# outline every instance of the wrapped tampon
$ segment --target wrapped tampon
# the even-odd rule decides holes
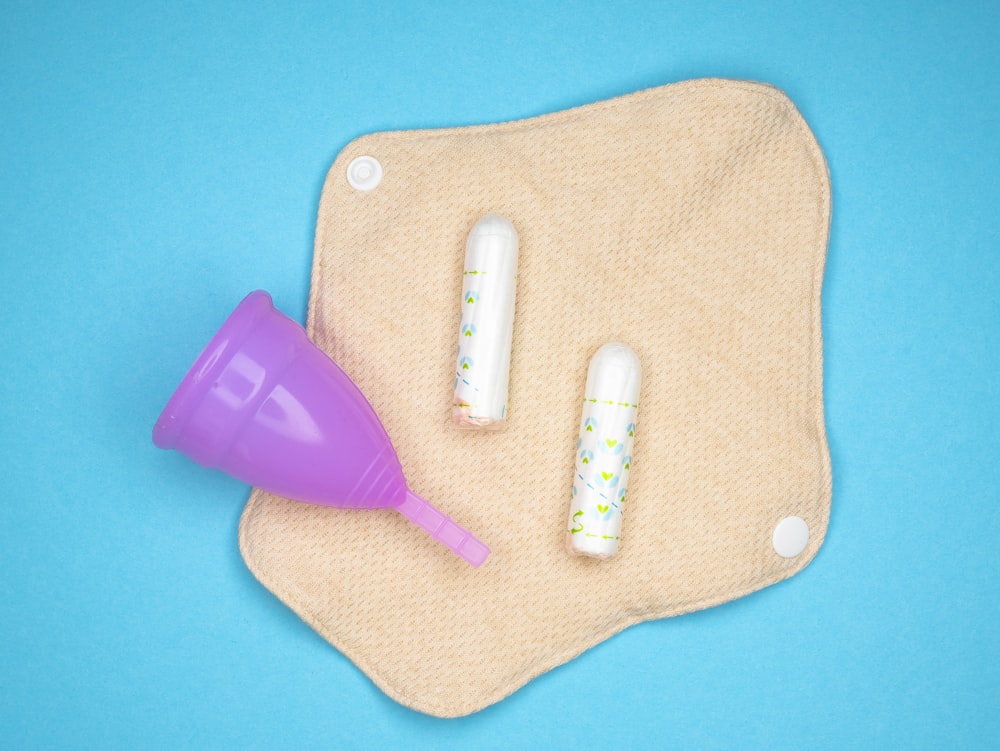
[[[635,352],[625,344],[610,343],[601,347],[592,358],[589,367],[576,452],[575,472],[566,545],[571,554],[607,559],[616,554],[620,542],[628,478],[633,459],[632,452],[636,423],[641,375],[640,362]]]
[[[453,423],[460,428],[475,430],[499,430],[504,426],[506,419],[518,252],[518,236],[512,224],[502,216],[488,215],[478,221],[469,234],[466,247],[458,351],[454,389]]]

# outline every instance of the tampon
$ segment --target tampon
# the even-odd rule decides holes
[[[504,426],[507,416],[507,401],[515,300],[516,277],[518,254],[518,236],[511,222],[501,216],[487,215],[478,221],[469,234],[466,246],[458,351],[454,389],[453,423],[460,428],[476,430],[499,430]]]
[[[566,548],[572,554],[608,559],[618,551],[624,514],[627,483],[633,460],[632,452],[639,396],[641,369],[638,357],[632,349],[622,343],[610,343],[601,347],[592,358],[589,367],[578,440]]]

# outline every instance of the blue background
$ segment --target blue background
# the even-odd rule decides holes
[[[391,5],[387,3],[38,3],[6,1],[0,14],[0,748],[454,748],[1000,748],[1000,639],[998,617],[1000,282],[998,248],[1000,9],[997,3],[825,2],[520,3]],[[825,151],[832,172],[834,215],[824,295],[825,389],[835,488],[828,542],[811,566],[790,581],[710,611],[634,627],[474,716],[446,722],[397,706],[255,581],[239,559],[235,530],[248,488],[150,444],[150,429],[170,390],[229,309],[249,290],[264,286],[286,312],[304,321],[316,208],[325,171],[349,139],[373,130],[461,125],[527,117],[686,78],[706,75],[772,81],[795,100]]]

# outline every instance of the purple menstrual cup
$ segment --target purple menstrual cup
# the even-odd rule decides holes
[[[242,481],[287,498],[322,505],[350,508],[394,508],[476,568],[489,556],[489,548],[406,486],[401,466],[386,431],[362,392],[338,365],[310,341],[302,327],[275,308],[268,292],[254,291],[241,302],[204,349],[166,405],[153,430],[153,443],[162,449],[177,449],[203,466],[221,470]]]

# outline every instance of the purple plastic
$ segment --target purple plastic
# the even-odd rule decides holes
[[[476,568],[489,556],[489,548],[431,504],[408,489],[399,460],[376,413],[357,386],[332,359],[310,341],[302,327],[275,308],[269,294],[258,289],[241,302],[204,349],[166,405],[152,432],[156,447],[178,450],[204,466],[221,470],[245,482],[287,498],[322,505],[352,508],[394,508]]]

